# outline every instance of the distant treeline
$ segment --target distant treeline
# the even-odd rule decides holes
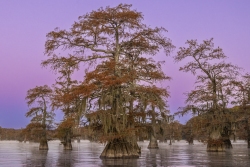
[[[167,127],[157,131],[157,139],[161,142],[166,142],[171,138],[168,136],[172,136],[174,141],[175,140],[185,140],[189,141],[193,139],[199,140],[201,141],[205,140],[205,139],[208,134],[204,133],[203,135],[192,132],[192,129],[190,125],[193,123],[193,119],[189,120],[186,125],[183,125],[177,122],[173,123],[171,127]],[[22,128],[23,129],[4,128],[0,127],[0,140],[8,140],[27,141],[37,142],[40,140],[39,139],[35,137],[38,135],[33,135],[29,133],[27,133],[27,130]],[[81,127],[80,134],[76,135],[75,134],[75,138],[80,136],[81,140],[82,139],[93,141],[97,141],[97,134],[95,133],[87,127]],[[245,132],[244,127],[242,127],[233,134],[235,135],[231,135],[231,139],[234,140],[238,139],[242,140],[246,140],[247,138],[246,134],[243,132]],[[50,130],[47,132],[48,138],[48,140],[53,140],[58,139],[57,136],[57,130]],[[148,140],[148,137],[146,133],[142,133],[138,139],[138,141],[147,140]],[[175,135],[169,135],[170,131],[171,132]],[[161,130],[165,131],[165,133],[161,131]],[[167,130],[168,132],[167,134],[166,132]]]
[[[0,140],[18,140],[20,139],[20,135],[22,131],[22,129],[5,128],[0,127]]]

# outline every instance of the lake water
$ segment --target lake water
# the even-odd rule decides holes
[[[194,167],[198,166],[221,167],[244,167],[250,166],[250,149],[248,149],[245,141],[238,141],[233,144],[233,149],[222,152],[206,152],[206,145],[196,142],[192,145],[188,145],[185,141],[175,142],[171,146],[166,143],[159,143],[160,149],[152,150],[147,149],[148,141],[138,143],[142,149],[142,153],[139,159],[118,159],[112,160],[110,159],[106,160],[98,159],[105,145],[90,142],[86,140],[82,140],[81,143],[73,143],[73,151],[65,151],[59,141],[49,141],[49,151],[39,151],[38,149],[39,143],[20,143],[17,141],[0,141],[0,167],[24,167],[28,166],[33,167],[54,167],[58,166],[63,167],[97,167],[114,166],[145,167],[159,167],[163,166],[180,167]]]

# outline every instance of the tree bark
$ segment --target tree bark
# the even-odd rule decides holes
[[[231,142],[230,138],[228,137],[224,138],[223,137],[223,142],[226,149],[230,149],[233,148]]]
[[[170,135],[169,141],[169,145],[172,145],[172,136]]]
[[[40,138],[39,150],[48,150],[49,149],[48,146],[46,133],[45,129],[42,133],[41,140]]]
[[[210,135],[210,139],[208,140],[207,149],[208,152],[221,152],[225,151],[225,147],[223,139],[222,139],[220,131],[217,129],[213,131]]]
[[[72,150],[71,138],[69,134],[67,134],[63,142],[62,143],[64,147],[64,150]]]
[[[189,146],[190,145],[194,145],[193,138],[193,136],[190,136],[188,139]]]
[[[125,158],[123,159],[130,158],[139,158],[140,149],[137,143],[135,144],[133,144],[129,142],[125,139],[115,139],[113,140],[108,142],[100,156],[101,159],[114,159]]]
[[[155,138],[156,134],[155,136],[155,130],[153,126],[151,133],[150,131],[150,140],[149,144],[147,148],[150,149],[158,149],[159,147],[158,148],[158,143],[156,137]]]

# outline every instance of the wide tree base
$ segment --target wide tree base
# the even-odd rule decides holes
[[[129,142],[124,139],[115,139],[115,140],[108,142],[100,156],[101,159],[124,159],[135,158],[139,158],[140,150],[140,149],[137,144],[137,143],[133,145],[133,144]]]
[[[40,141],[39,150],[48,150],[49,149],[47,141]]]
[[[233,148],[231,143],[230,139],[224,139],[223,142],[226,149],[229,149]]]
[[[223,140],[221,139],[210,139],[209,141],[208,139],[207,150],[209,152],[224,152],[225,150],[225,145]]]
[[[63,144],[64,148],[64,150],[72,150],[72,146],[71,142],[63,142],[65,141],[61,142]]]
[[[159,148],[157,140],[150,140],[149,144],[147,148],[150,149],[159,149]]]

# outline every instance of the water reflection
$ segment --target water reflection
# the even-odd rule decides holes
[[[104,145],[87,141],[81,141],[81,143],[73,143],[73,151],[69,151],[63,150],[63,146],[61,146],[59,141],[53,141],[49,142],[49,151],[39,151],[38,149],[39,143],[21,143],[14,141],[0,141],[0,166],[9,167],[7,166],[13,167],[38,166],[43,167],[50,166],[73,167],[95,167],[118,166],[124,166],[137,167],[144,166],[148,167],[169,166],[183,166],[187,167],[194,166],[221,166],[219,167],[228,166],[243,166],[250,166],[250,149],[247,148],[247,144],[243,141],[239,141],[236,143],[232,143],[234,148],[225,152],[206,152],[206,146],[201,143],[195,142],[195,145],[188,145],[185,141],[177,142],[170,146],[166,143],[159,143],[160,149],[153,149],[151,150],[147,149],[148,142],[140,142],[138,143],[142,150],[142,153],[139,159],[109,159],[103,160],[99,158],[101,152],[104,148]]]
[[[46,150],[37,151],[37,149],[33,149],[35,148],[31,149],[31,154],[27,154],[25,160],[24,158],[22,164],[25,164],[27,166],[40,166],[44,167],[49,165],[50,164],[49,159],[47,163],[47,159],[48,151]]]

